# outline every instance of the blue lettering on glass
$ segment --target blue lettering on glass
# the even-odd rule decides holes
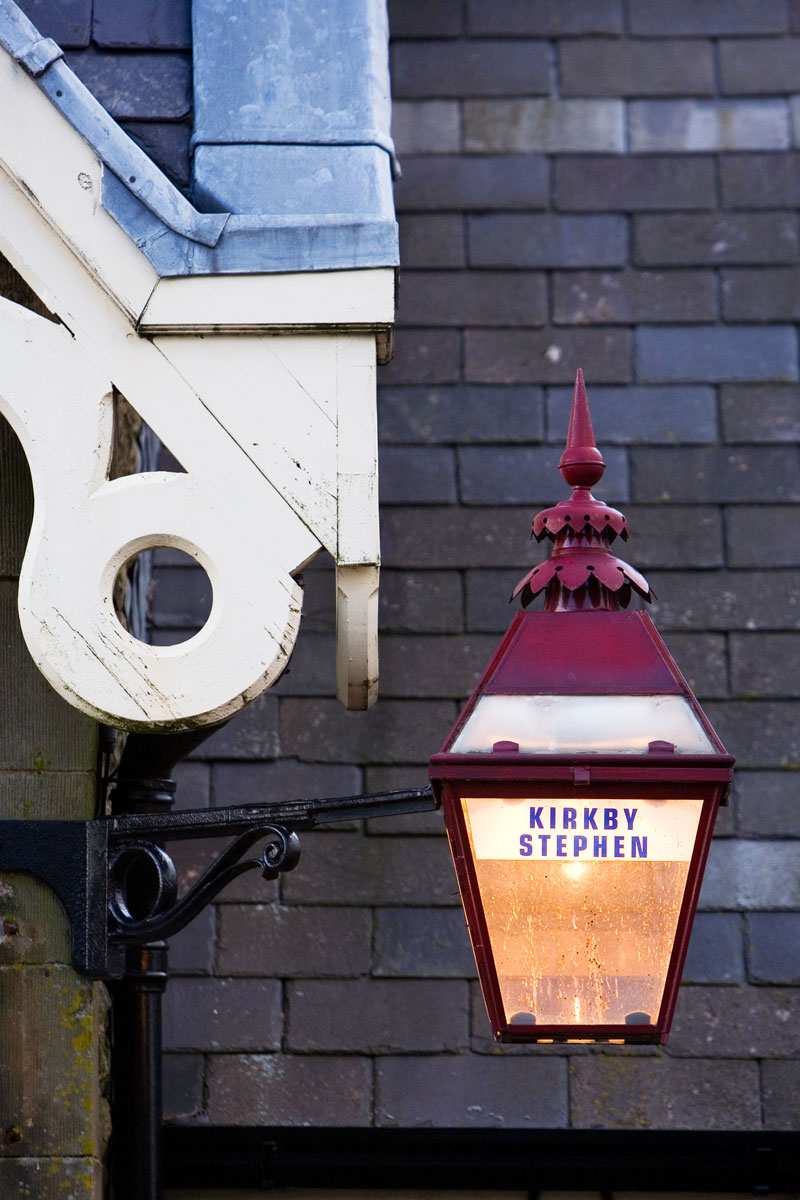
[[[633,826],[638,810],[639,809],[634,809],[630,810],[626,808],[622,811],[624,811],[628,829],[632,830]]]
[[[604,811],[604,828],[607,830],[617,829],[618,823],[617,810],[606,808]]]
[[[593,839],[593,857],[596,858],[600,857],[605,858],[607,855],[607,838],[604,836],[599,836],[595,835]]]
[[[597,825],[595,819],[597,811],[597,808],[590,808],[592,809],[585,808],[584,811],[583,825],[584,829],[597,829]]]
[[[543,810],[543,806],[530,808],[530,828],[543,828],[541,817]]]
[[[648,840],[647,836],[640,837],[634,836],[631,840],[631,858],[647,858],[647,844]]]
[[[548,853],[548,845],[551,835],[547,834],[540,834],[538,835],[541,845],[541,856],[546,857]]]
[[[575,858],[579,857],[581,852],[587,848],[587,838],[581,835],[576,835],[573,839],[573,854]]]
[[[519,852],[521,856],[527,857],[532,855],[533,851],[532,841],[533,835],[529,834],[522,834],[520,837],[520,848]]]
[[[624,847],[624,836],[615,836],[614,841],[614,858],[625,858]]]
[[[550,828],[552,829],[556,827],[556,811],[555,807],[550,807]]]
[[[576,827],[577,810],[570,807],[565,807],[563,815],[563,828],[568,829],[575,829]]]
[[[556,835],[556,855],[559,857],[567,857],[566,842],[567,839],[565,834]]]

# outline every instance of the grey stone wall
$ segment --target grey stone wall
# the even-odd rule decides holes
[[[739,766],[732,805],[720,817],[672,1036],[666,1049],[566,1047],[500,1050],[491,1043],[438,815],[377,820],[305,837],[302,865],[278,885],[240,880],[174,944],[167,1007],[167,1108],[173,1119],[228,1124],[755,1129],[795,1129],[800,1118],[800,959],[800,806],[796,653],[800,592],[797,498],[800,125],[795,64],[800,40],[800,4],[786,0],[493,0],[392,3],[395,132],[404,172],[397,186],[403,264],[396,359],[382,373],[380,404],[383,561],[381,700],[369,714],[346,714],[333,699],[333,580],[329,563],[308,569],[303,627],[290,668],[275,689],[198,751],[181,770],[180,802],[187,806],[356,792],[425,782],[425,767],[512,615],[506,597],[540,552],[528,542],[532,512],[566,494],[557,471],[575,368],[583,366],[607,472],[598,494],[624,508],[632,526],[629,560],[646,571],[659,597],[653,616]],[[94,0],[94,26],[74,35],[74,63],[125,119],[153,131],[182,129],[185,32],[152,46],[134,40],[174,6],[144,4],[133,31],[121,5]],[[166,561],[153,600],[154,639],[188,636],[203,612],[191,569]],[[210,851],[181,848],[183,878],[194,878]],[[134,60],[154,67],[134,82],[126,72]],[[107,55],[126,85],[108,82]]]

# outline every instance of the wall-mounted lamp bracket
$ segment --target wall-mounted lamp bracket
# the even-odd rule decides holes
[[[125,975],[125,946],[142,945],[175,934],[193,919],[230,881],[248,870],[259,869],[267,880],[295,867],[301,854],[298,833],[339,821],[432,810],[438,806],[429,787],[355,796],[171,812],[115,815],[87,821],[9,820],[0,822],[0,871],[21,872],[34,876],[52,890],[66,912],[72,930],[72,964],[82,975],[97,979],[117,979]],[[179,898],[175,866],[163,843],[228,835],[234,838],[198,880]],[[137,879],[139,897],[144,883],[148,899],[145,912],[129,902],[127,884],[134,873]],[[264,846],[261,852],[244,857],[259,842]]]

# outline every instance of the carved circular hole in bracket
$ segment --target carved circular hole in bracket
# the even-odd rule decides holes
[[[114,587],[114,607],[121,625],[138,640],[152,645],[169,646],[181,644],[192,638],[208,621],[213,603],[213,588],[210,578],[196,558],[179,549],[159,546],[139,552],[129,559],[118,573]]]

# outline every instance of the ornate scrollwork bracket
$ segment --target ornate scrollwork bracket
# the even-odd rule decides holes
[[[87,821],[48,821],[12,820],[0,822],[0,871],[23,872],[35,876],[55,893],[71,922],[73,966],[89,978],[116,979],[125,974],[124,949],[171,936],[188,924],[227,884],[248,870],[259,870],[264,878],[272,879],[296,866],[300,857],[299,832],[337,821],[435,809],[436,802],[429,788],[348,797],[174,812],[118,815]],[[233,839],[192,887],[179,896],[177,872],[165,845],[171,841],[233,835]],[[260,853],[248,854],[260,842]]]

